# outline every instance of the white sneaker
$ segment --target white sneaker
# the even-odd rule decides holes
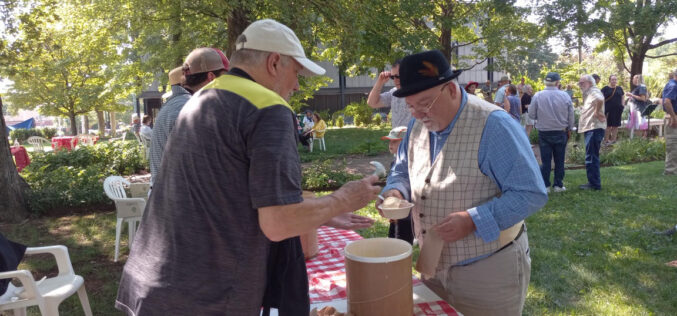
[[[566,189],[563,185],[562,187],[554,186],[554,187],[553,191],[557,193],[566,191]]]

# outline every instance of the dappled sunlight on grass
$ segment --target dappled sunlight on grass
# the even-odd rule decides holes
[[[675,216],[677,177],[661,177],[663,162],[655,162],[602,169],[603,191],[581,191],[576,187],[586,182],[585,170],[569,170],[564,181],[569,191],[551,195],[546,206],[527,220],[532,262],[531,281],[524,311],[525,315],[677,315],[677,270],[664,264],[677,258],[677,237],[654,234],[677,224]],[[119,263],[113,263],[116,213],[94,211],[90,214],[34,219],[19,225],[0,225],[0,229],[9,238],[31,246],[62,244],[67,246],[76,272],[84,277],[92,307],[97,315],[122,315],[112,307],[122,268],[129,252],[127,245],[127,224],[123,225]],[[372,202],[356,213],[375,219],[375,223],[371,228],[357,231],[364,238],[387,236],[389,221],[379,215]],[[56,273],[52,257],[40,256],[30,258],[20,266],[35,272],[36,278]],[[61,306],[61,315],[82,315],[78,299],[69,298]],[[413,259],[418,259],[419,249],[415,245]],[[36,310],[29,310],[29,314],[37,316]],[[317,192],[319,197],[331,192]]]
[[[563,194],[552,194],[546,207],[531,217],[528,222],[532,259],[532,273],[530,290],[525,307],[525,314],[535,315],[548,314],[630,315],[657,314],[672,315],[677,314],[676,285],[669,281],[677,278],[677,270],[663,264],[676,258],[677,248],[672,237],[654,234],[676,224],[674,213],[677,198],[674,194],[677,178],[655,176],[662,172],[663,162],[656,162],[603,169],[602,191],[578,191],[577,186],[586,182],[584,170],[568,170],[564,184],[571,189]]]

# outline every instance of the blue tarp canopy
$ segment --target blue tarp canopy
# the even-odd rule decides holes
[[[10,126],[7,126],[7,132],[8,134],[11,130],[18,129],[27,129],[34,128],[35,126],[35,122],[34,118],[31,118],[27,120],[20,123],[15,124]]]

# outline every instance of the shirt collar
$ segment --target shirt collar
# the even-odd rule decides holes
[[[252,81],[256,82],[250,75],[243,70],[239,68],[235,67],[233,67],[228,73],[232,75],[234,75],[248,79]]]

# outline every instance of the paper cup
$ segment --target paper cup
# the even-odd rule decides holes
[[[372,238],[352,242],[345,247],[345,264],[347,284],[346,288],[348,304],[348,311],[357,316],[409,316],[413,314],[412,260],[412,248],[410,244],[399,239],[381,238]]]

